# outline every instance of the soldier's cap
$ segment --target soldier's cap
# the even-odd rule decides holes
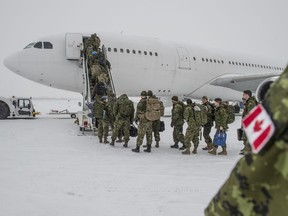
[[[101,100],[106,100],[107,98],[107,96],[103,96],[102,95]]]
[[[151,97],[153,96],[153,92],[150,90],[148,90],[147,94],[150,98]]]
[[[208,100],[208,97],[207,96],[203,96],[202,99]]]
[[[252,97],[252,92],[249,90],[244,90],[243,93],[249,95],[249,97]]]
[[[142,91],[140,95],[141,96],[147,97],[147,92],[146,91]]]
[[[222,102],[222,99],[220,98],[215,98],[214,101],[218,102]]]
[[[96,55],[98,53],[96,51],[92,51],[91,53],[92,55]]]
[[[191,105],[192,104],[192,100],[190,99],[188,99],[186,100],[187,104]]]
[[[174,96],[170,99],[173,101],[178,101],[178,96]]]

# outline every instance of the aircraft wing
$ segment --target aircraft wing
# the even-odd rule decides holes
[[[279,73],[269,73],[261,74],[241,75],[225,75],[217,78],[211,82],[210,83],[211,85],[220,86],[228,88],[239,91],[244,91],[242,90],[248,89],[254,92],[255,92],[259,84],[266,79],[271,77],[280,76],[281,72]]]

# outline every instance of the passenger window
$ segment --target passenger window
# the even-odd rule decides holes
[[[129,55],[130,51],[129,48],[128,50],[127,48],[126,51]]]
[[[120,51],[122,53],[125,51],[121,48]]]
[[[234,62],[231,63],[234,65]]]
[[[111,52],[111,48],[109,46],[108,51],[109,52]]]
[[[222,61],[221,61],[223,65],[224,63],[223,59]]]
[[[216,63],[216,60],[214,58],[214,63]]]
[[[149,52],[150,56],[154,55],[152,53],[152,52]]]
[[[155,56],[158,56],[158,54],[159,53],[155,52]]]
[[[209,61],[206,57],[206,62],[210,62]]]
[[[138,54],[140,54],[141,56],[142,53],[139,49]]]
[[[53,47],[52,43],[48,42],[44,42],[44,49],[53,49]]]
[[[229,64],[231,64],[231,61],[229,61]]]
[[[147,53],[148,52],[144,51],[144,55],[147,55]]]
[[[202,59],[203,63],[205,61],[203,57]]]
[[[211,60],[210,58],[210,62],[213,62],[212,58]]]
[[[237,65],[238,65],[237,61],[236,64]]]
[[[136,51],[134,50],[131,52],[134,54],[136,54]]]
[[[217,62],[220,63],[219,59]]]
[[[37,42],[34,46],[34,48],[42,49],[42,42]]]
[[[196,61],[196,57],[193,57],[193,60]]]
[[[114,52],[117,52],[117,48],[114,48]]]

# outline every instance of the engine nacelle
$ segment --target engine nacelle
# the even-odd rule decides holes
[[[279,76],[274,76],[276,77],[271,77],[261,82],[257,88],[256,93],[256,99],[260,102],[264,100],[265,96],[269,89],[271,84],[279,78]]]

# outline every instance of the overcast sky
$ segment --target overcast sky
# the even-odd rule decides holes
[[[15,96],[76,97],[80,95],[46,87],[23,78],[6,69],[3,63],[4,58],[26,46],[29,42],[33,42],[39,37],[68,32],[122,32],[128,35],[138,35],[188,43],[208,47],[268,58],[288,60],[288,32],[287,23],[288,0],[282,0],[101,0],[48,0],[0,0],[0,25],[1,29],[0,52],[0,96]]]

